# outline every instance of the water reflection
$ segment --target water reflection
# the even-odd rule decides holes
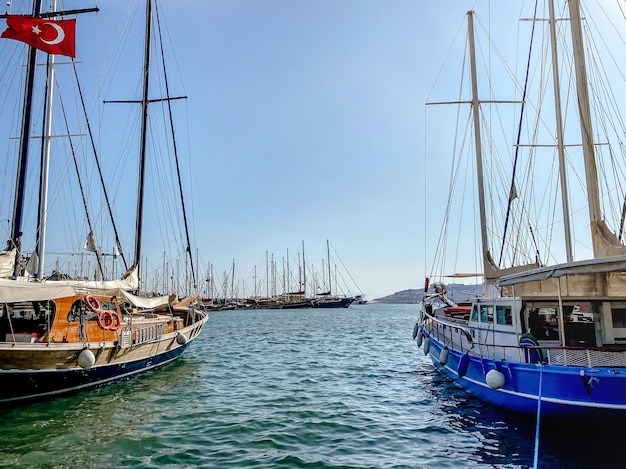
[[[467,461],[498,467],[532,467],[535,449],[536,416],[522,416],[496,408],[471,395],[434,369],[431,363],[428,367],[422,363],[415,373],[425,393],[430,396],[433,419],[455,433],[472,436],[474,443],[453,449]],[[606,420],[545,419],[540,419],[539,452],[539,467],[559,468],[622,467],[617,461],[622,437],[626,428],[625,422]],[[442,451],[452,454],[443,444]]]

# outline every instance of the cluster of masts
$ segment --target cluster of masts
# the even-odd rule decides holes
[[[330,245],[327,241],[327,257],[321,261],[321,268],[307,261],[304,254],[304,244],[301,252],[297,252],[296,268],[290,261],[289,251],[282,261],[276,261],[273,254],[266,252],[265,257],[265,265],[260,267],[255,265],[247,279],[237,279],[235,260],[229,269],[224,271],[221,276],[216,275],[213,264],[209,264],[207,268],[204,288],[200,290],[203,297],[220,303],[237,302],[244,300],[255,302],[265,301],[269,299],[284,302],[302,301],[302,299],[337,295],[348,296],[363,295],[340,259],[336,261],[330,257]],[[344,267],[340,270],[339,265]]]

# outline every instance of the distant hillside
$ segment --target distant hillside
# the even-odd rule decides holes
[[[422,298],[424,294],[423,289],[409,289],[394,293],[390,295],[372,300],[371,303],[396,304],[415,304],[421,302]],[[450,284],[445,286],[447,287],[447,296],[452,300],[458,302],[468,300],[476,295],[484,294],[484,285],[478,285]],[[433,292],[432,287],[430,288],[429,293]]]
[[[400,291],[384,297],[375,299],[369,302],[375,303],[394,304],[415,304],[420,302],[422,298],[423,294],[423,289],[419,290],[415,289],[406,290]]]

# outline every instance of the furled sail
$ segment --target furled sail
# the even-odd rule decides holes
[[[0,278],[7,278],[12,276],[13,274],[16,253],[16,249],[0,251]]]

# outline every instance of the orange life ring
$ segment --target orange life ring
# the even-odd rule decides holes
[[[98,326],[104,330],[108,330],[115,331],[120,327],[121,323],[121,319],[118,313],[109,311],[99,311],[97,319]]]
[[[110,312],[106,311],[99,311],[97,317],[97,321],[98,325],[101,329],[108,330],[109,326],[109,325],[112,321],[110,314]]]
[[[109,325],[109,330],[116,331],[121,325],[121,319],[118,313],[116,312],[110,312],[111,317],[112,321],[110,327]]]
[[[98,300],[93,296],[89,295],[85,295],[87,296],[84,296],[83,300],[86,304],[89,310],[95,313],[98,313],[100,308],[100,304]]]

